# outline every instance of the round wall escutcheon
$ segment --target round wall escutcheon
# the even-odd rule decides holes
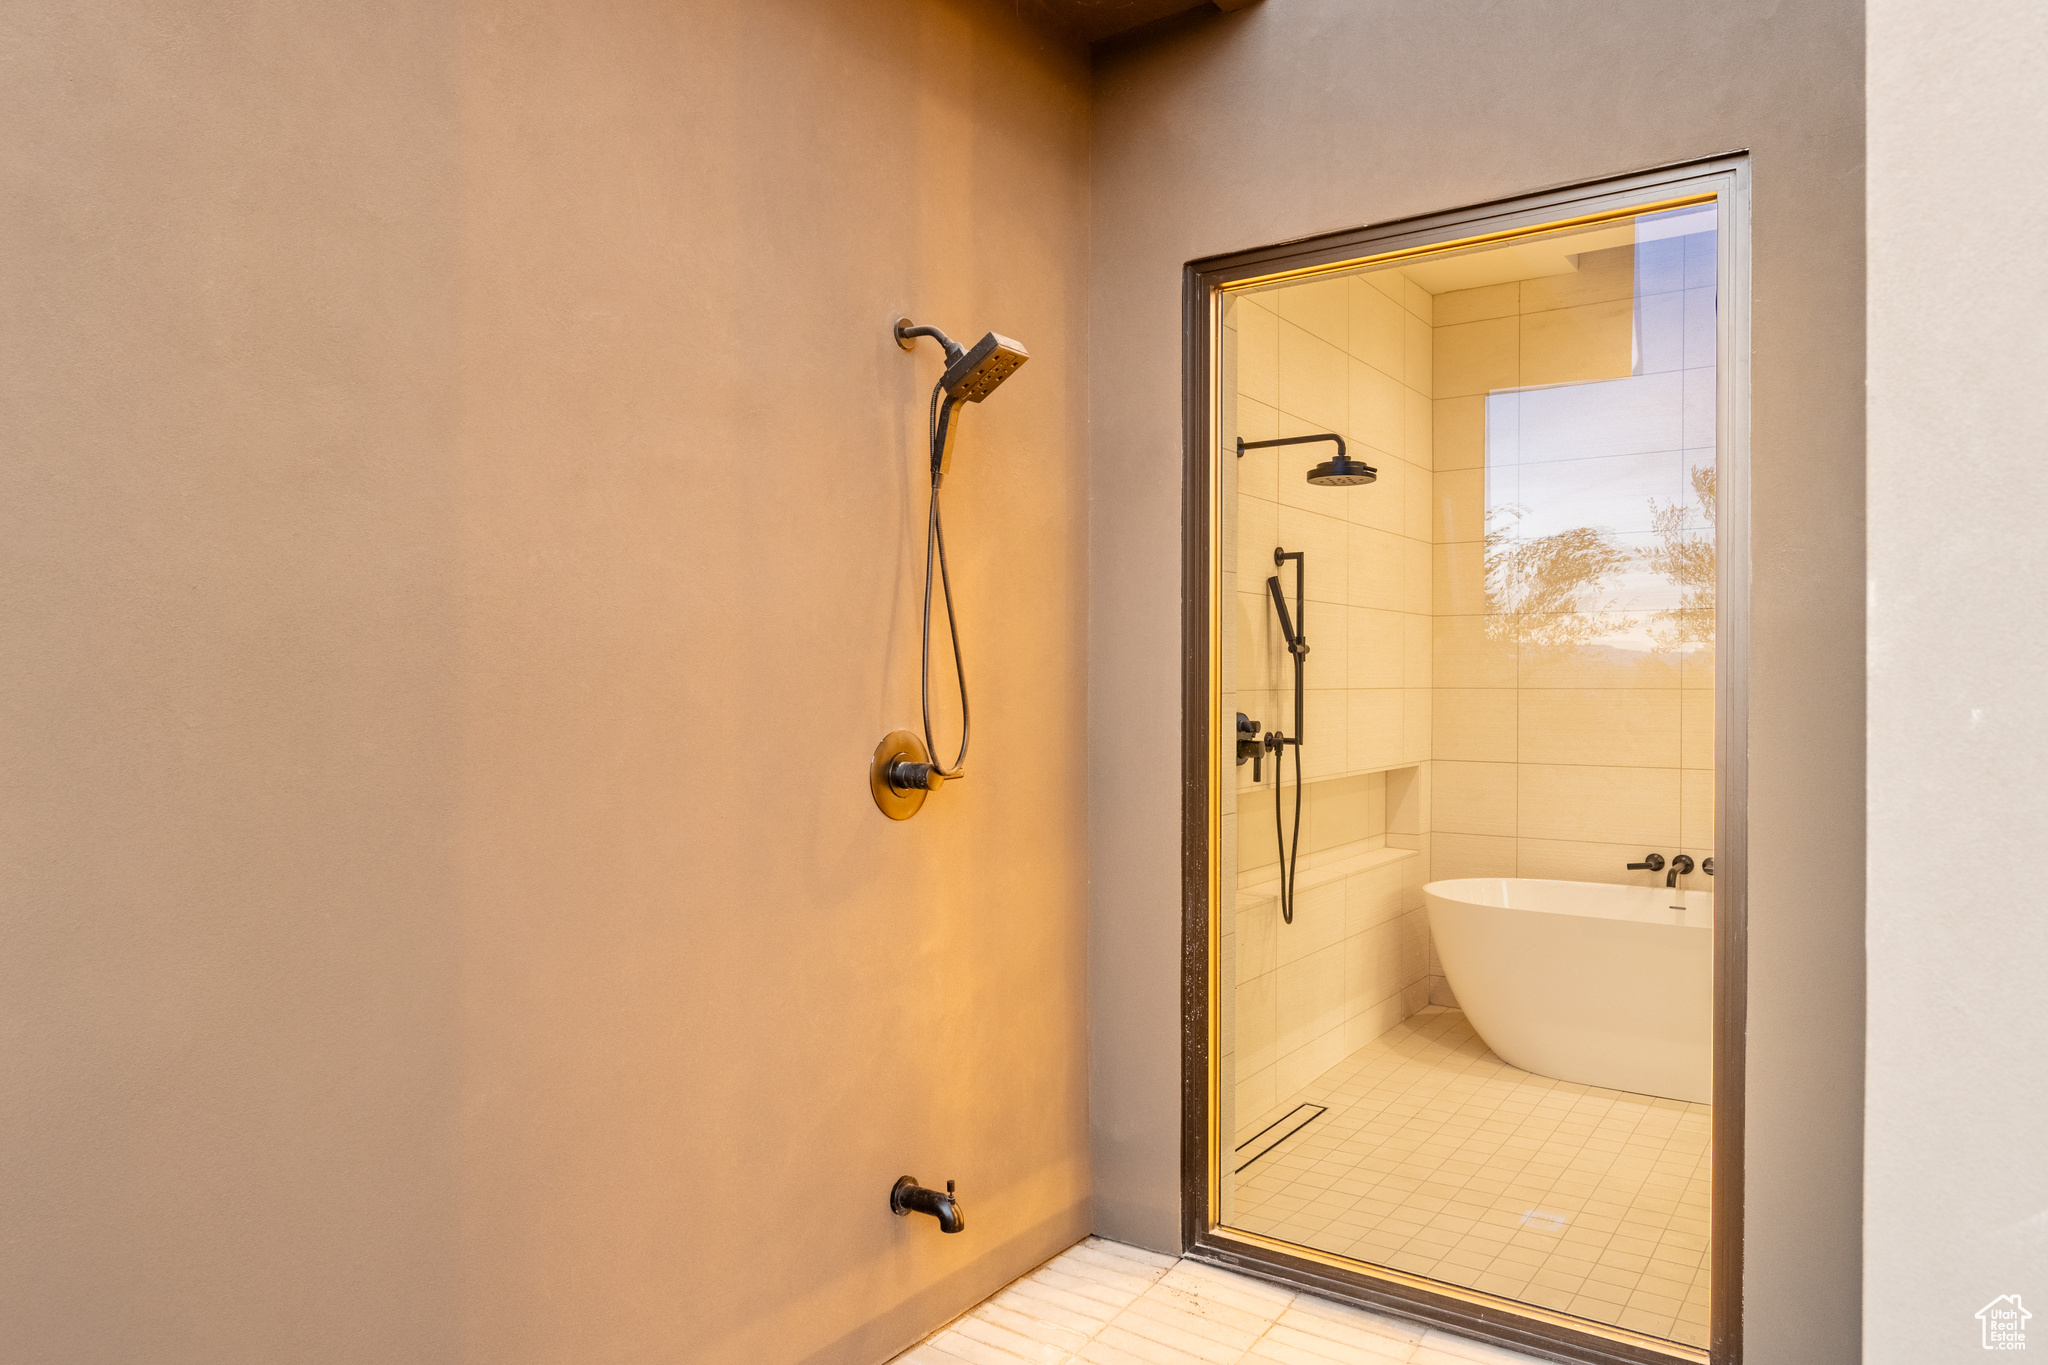
[[[908,730],[897,730],[886,736],[875,751],[870,770],[871,793],[879,810],[893,820],[907,820],[917,813],[929,793],[924,788],[899,789],[888,780],[891,769],[896,762],[925,763],[929,757],[921,738]]]

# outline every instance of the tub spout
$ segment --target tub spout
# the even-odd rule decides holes
[[[1670,869],[1667,875],[1667,888],[1675,888],[1677,878],[1681,875],[1690,874],[1694,869],[1694,863],[1689,855],[1680,854],[1675,856],[1670,865]]]
[[[913,1211],[927,1213],[938,1219],[942,1233],[962,1232],[965,1226],[964,1215],[956,1195],[954,1181],[948,1180],[944,1194],[921,1186],[914,1177],[906,1176],[900,1178],[892,1189],[890,1200],[891,1211],[899,1216],[906,1216]]]

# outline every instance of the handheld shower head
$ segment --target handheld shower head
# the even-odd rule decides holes
[[[948,367],[939,382],[940,389],[952,400],[981,402],[1030,357],[1024,346],[1013,339],[991,332],[970,348],[963,348],[940,329],[929,325],[914,325],[909,318],[899,318],[892,329],[898,344],[905,350],[913,349],[918,336],[928,336],[938,341],[944,352]]]
[[[980,403],[1029,358],[1026,349],[1015,340],[990,332],[951,364],[939,383],[950,398]]]
[[[989,332],[970,349],[961,347],[937,327],[913,324],[909,318],[898,318],[893,329],[896,340],[906,350],[914,349],[916,337],[927,336],[939,342],[946,356],[947,368],[934,391],[932,458],[935,472],[942,474],[950,470],[950,456],[958,429],[962,403],[980,403],[1030,357],[1024,347],[1013,339]]]

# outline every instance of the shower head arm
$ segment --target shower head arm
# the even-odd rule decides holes
[[[958,362],[966,353],[966,349],[952,339],[939,328],[927,325],[913,325],[909,318],[905,317],[897,320],[894,326],[894,335],[899,345],[906,350],[914,350],[915,338],[922,336],[930,337],[938,341],[942,348],[949,368]]]
[[[1247,450],[1327,441],[1336,443],[1338,459],[1346,458],[1346,447],[1342,437],[1334,433],[1320,433],[1312,435],[1298,436],[1248,442],[1241,438],[1236,441],[1237,455],[1241,459]]]

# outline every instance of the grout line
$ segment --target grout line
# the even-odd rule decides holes
[[[1681,1310],[1708,1261],[1698,1241],[1712,1141],[1700,1124],[1701,1106],[1546,1080],[1515,1071],[1488,1053],[1459,1012],[1430,1006],[1379,1042],[1347,1057],[1296,1094],[1332,1106],[1331,1115],[1264,1174],[1244,1183],[1241,1207],[1259,1231],[1513,1296],[1542,1295],[1545,1306],[1612,1323],[1625,1314],[1641,1322],[1645,1296],[1680,1300],[1681,1316],[1662,1325],[1666,1335],[1686,1326]],[[1670,1282],[1653,1291],[1645,1286],[1654,1277]]]

